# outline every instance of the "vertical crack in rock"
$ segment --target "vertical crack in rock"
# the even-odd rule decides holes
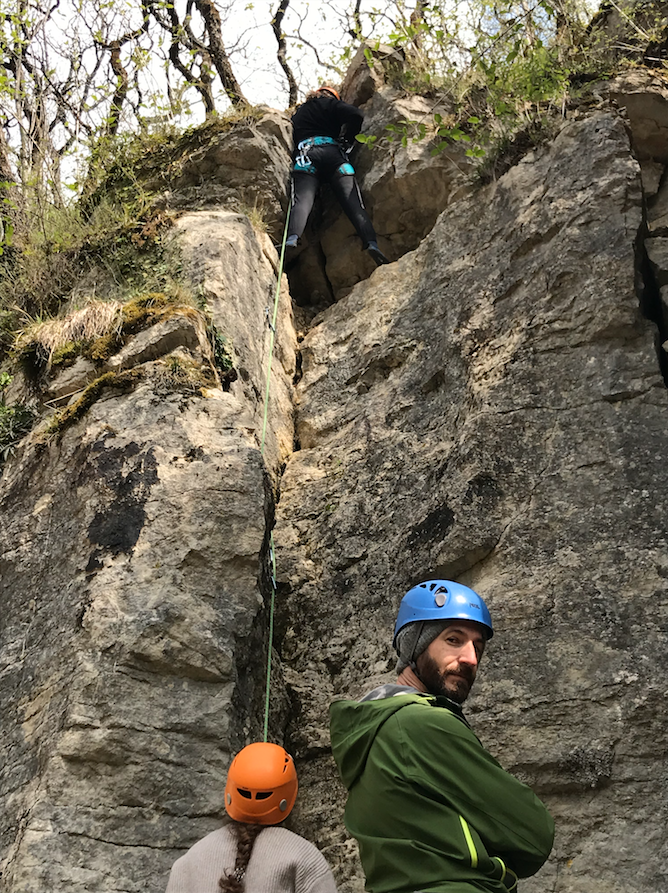
[[[645,210],[644,219],[635,242],[636,274],[636,285],[641,311],[645,317],[656,325],[657,331],[655,342],[659,368],[664,381],[668,387],[668,353],[664,345],[668,344],[668,309],[664,300],[663,291],[668,281],[661,281],[661,262],[657,257],[654,263],[650,259],[648,244],[649,237]],[[668,278],[668,269],[664,273]],[[649,241],[659,241],[657,238]]]

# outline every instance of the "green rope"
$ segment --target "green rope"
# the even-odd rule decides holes
[[[269,633],[265,698],[263,738],[264,743],[268,741],[268,730],[270,699],[270,684],[271,674],[275,605],[276,583],[276,568],[273,535],[273,531],[270,536],[270,557],[271,579],[272,589],[271,596],[269,620]]]
[[[261,442],[261,456],[264,457],[265,444],[268,415],[269,398],[272,362],[276,331],[276,326],[282,278],[290,212],[289,204],[285,225],[281,249],[272,320],[270,324],[271,332],[265,395]],[[269,619],[269,632],[266,677],[264,716],[263,742],[268,742],[268,731],[273,643],[276,585],[276,567],[273,535],[272,531],[269,545],[271,580],[272,591],[271,595]]]

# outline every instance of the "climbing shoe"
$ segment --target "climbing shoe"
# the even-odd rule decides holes
[[[286,249],[294,249],[298,247],[298,236],[289,236],[286,240],[285,245]],[[280,256],[282,249],[282,243],[279,242],[274,245],[274,248]]]
[[[367,251],[378,266],[390,263],[389,259],[384,255],[378,246],[377,242],[374,241],[370,241],[367,246]]]

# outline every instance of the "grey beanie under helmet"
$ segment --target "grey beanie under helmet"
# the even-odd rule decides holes
[[[443,620],[416,621],[409,623],[400,629],[396,638],[395,647],[399,656],[396,666],[396,672],[401,673],[407,666],[413,666],[418,656],[424,652],[429,646],[447,627],[453,623],[454,617]]]

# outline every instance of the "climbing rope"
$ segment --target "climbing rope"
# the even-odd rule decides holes
[[[276,327],[287,237],[290,214],[289,204],[281,247],[277,280],[272,318],[269,322],[270,332],[270,344],[265,392],[261,442],[261,456],[264,458],[267,425],[272,362],[276,331]],[[263,741],[268,742],[268,731],[270,696],[275,605],[275,598],[277,586],[276,579],[276,567],[273,534],[272,530],[269,545],[269,559],[271,579],[271,594],[269,616],[269,625],[264,714]]]

